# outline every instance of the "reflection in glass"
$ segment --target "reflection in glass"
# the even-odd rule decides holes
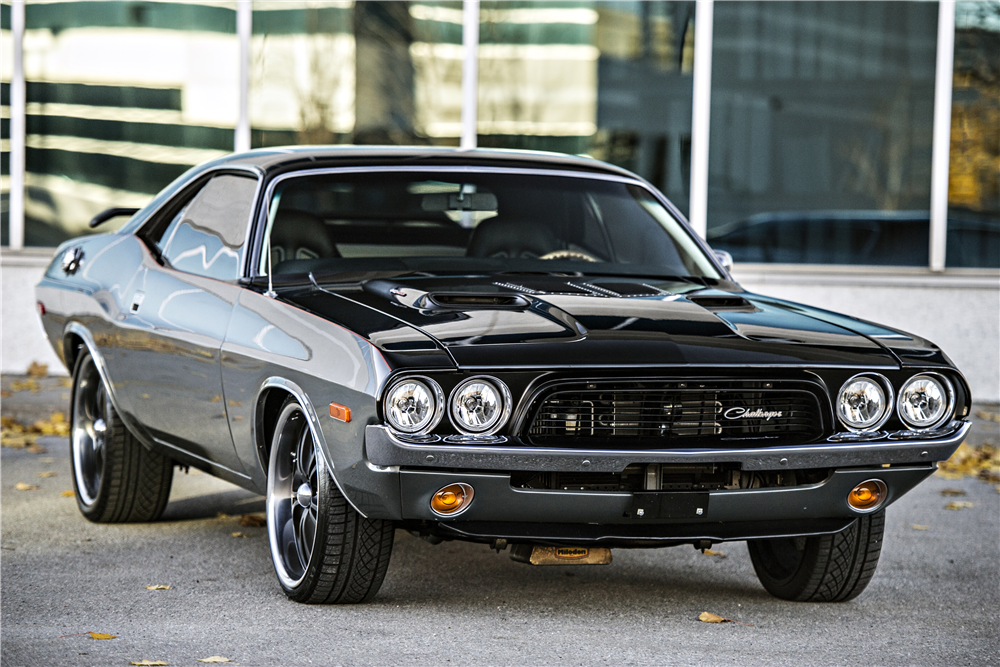
[[[963,1],[956,4],[956,24],[951,143],[949,173],[949,213],[946,265],[950,267],[985,267],[1000,268],[1000,129],[1000,23],[1000,4],[992,1]]]
[[[928,265],[928,222],[937,14],[937,3],[861,2],[716,2],[714,22],[708,240],[715,247],[731,252],[736,262],[747,261],[835,264]]]

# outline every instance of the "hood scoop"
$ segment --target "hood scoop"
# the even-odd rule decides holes
[[[687,297],[688,300],[712,312],[743,312],[748,313],[761,312],[753,304],[744,298],[736,295],[692,295]]]
[[[443,308],[467,310],[472,309],[521,309],[530,307],[529,301],[519,294],[503,294],[491,293],[481,294],[460,292],[458,293],[429,293],[419,299],[417,305],[421,308]]]

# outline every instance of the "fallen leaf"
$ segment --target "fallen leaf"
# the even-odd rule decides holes
[[[68,388],[72,388],[72,379],[67,377],[62,377],[60,381],[61,386]]]
[[[39,459],[39,462],[44,464],[48,464],[55,463],[55,458],[51,457],[44,457]]]
[[[45,364],[41,364],[35,361],[32,361],[27,370],[27,375],[34,377],[44,377],[48,375],[48,366]]]
[[[266,519],[264,516],[257,514],[248,514],[242,516],[239,521],[239,525],[247,527],[266,527]]]
[[[216,655],[217,656],[211,656],[206,658],[198,659],[197,662],[206,663],[228,663],[232,662],[230,659],[225,657]]]
[[[698,620],[707,623],[717,623],[732,622],[732,619],[725,618],[721,616],[706,611],[699,614]]]
[[[946,479],[958,479],[966,477],[978,477],[988,482],[1000,481],[1000,448],[989,444],[984,444],[974,448],[963,442],[947,461],[940,463],[936,474]]]
[[[171,590],[172,588],[171,586],[162,584],[158,584],[154,585],[151,585],[144,587],[148,590]]]
[[[967,491],[951,488],[941,489],[940,494],[943,496],[950,497],[965,496]]]
[[[36,393],[40,388],[40,386],[34,378],[29,378],[25,380],[18,380],[11,382],[10,387],[11,391],[18,392],[26,390],[30,390],[32,393]]]
[[[218,512],[216,518],[221,519],[226,519],[233,518],[229,515],[224,513],[219,513]]]
[[[36,474],[40,478],[48,478],[57,476],[58,473],[55,471],[47,471],[43,472],[40,472]]]
[[[156,660],[152,661],[147,659],[144,659],[140,661],[133,661],[128,664],[133,666],[148,667],[165,667],[170,664],[166,662],[161,660]]]
[[[38,420],[33,425],[32,430],[43,435],[59,435],[64,436],[69,434],[69,426],[64,413],[56,411],[52,413],[47,420]]]
[[[980,409],[975,411],[975,415],[979,418],[984,420],[1000,422],[1000,413],[996,413],[985,410]]]
[[[13,392],[3,389],[5,390],[0,390],[0,397],[5,398],[7,398],[13,395]]]
[[[76,493],[72,490],[66,490],[59,494],[63,497],[74,497]]]
[[[48,450],[43,446],[33,442],[33,443],[27,446],[26,451],[35,454],[42,454],[47,453]]]
[[[974,507],[973,503],[968,501],[950,501],[945,507],[946,510],[959,510]]]
[[[105,633],[89,632],[89,636],[95,640],[108,640],[117,638],[117,636],[110,634]]]
[[[28,491],[37,490],[40,488],[36,485],[29,484],[22,482],[17,482],[14,488],[20,491]]]
[[[222,400],[222,396],[218,395],[214,396],[210,399],[210,402],[214,403],[223,401]]]
[[[720,551],[715,551],[711,549],[705,549],[703,552],[704,555],[709,556],[713,556],[721,558],[727,558],[726,554]]]
[[[38,436],[37,434],[29,433],[19,430],[6,430],[0,431],[0,445],[12,448],[24,448],[34,443]]]
[[[245,538],[252,537],[250,536],[252,535],[241,532],[238,531],[236,532],[231,533],[231,537],[236,538]]]
[[[926,525],[915,524],[911,524],[912,529],[915,530],[921,531],[925,531],[930,529],[930,526]]]

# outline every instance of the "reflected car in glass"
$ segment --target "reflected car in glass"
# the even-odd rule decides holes
[[[376,595],[388,567],[396,528],[435,543],[452,539],[482,543],[528,564],[605,564],[613,550],[746,541],[759,579],[770,593],[788,600],[850,600],[868,585],[880,555],[886,507],[928,476],[957,448],[967,430],[971,394],[962,375],[939,348],[919,337],[861,320],[745,291],[663,195],[630,172],[591,159],[528,152],[410,148],[289,148],[251,151],[206,163],[187,172],[115,232],[65,242],[37,288],[40,317],[53,347],[72,373],[71,446],[76,499],[83,516],[95,522],[154,521],[167,504],[174,466],[191,466],[264,495],[271,557],[281,588],[292,600],[313,603],[361,602]]]

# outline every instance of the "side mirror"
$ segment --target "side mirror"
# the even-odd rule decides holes
[[[134,208],[109,208],[93,217],[88,224],[89,227],[93,229],[110,219],[115,217],[126,216],[132,216],[140,209]]]
[[[733,258],[729,252],[722,250],[712,250],[716,259],[723,267],[727,272],[731,272],[733,267]]]

